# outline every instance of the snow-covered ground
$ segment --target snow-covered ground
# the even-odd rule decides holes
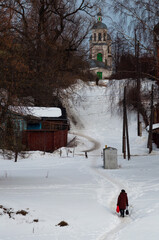
[[[146,147],[147,141],[147,133],[143,125],[143,132],[142,137],[136,137],[136,114],[129,113],[129,130],[131,153],[132,155],[130,161],[123,159],[121,151],[122,133],[122,117],[119,113],[117,105],[119,94],[119,84],[117,80],[113,85],[106,81],[103,86],[86,85],[80,82],[74,89],[73,98],[68,100],[67,107],[69,114],[70,120],[74,122],[78,120],[78,125],[72,124],[69,136],[70,140],[76,137],[77,146],[74,148],[62,148],[62,156],[59,150],[53,154],[38,152],[32,152],[27,159],[19,159],[17,163],[0,157],[0,240],[89,240],[137,240],[158,240],[159,232],[158,224],[159,220],[159,150],[154,148],[153,152],[149,155]],[[107,170],[103,168],[103,159],[101,155],[103,149],[105,145],[117,148],[118,152],[118,169]],[[121,219],[115,212],[117,199],[118,195],[123,187],[128,194],[130,216]],[[68,222],[68,226],[60,227],[58,224],[62,221]],[[21,210],[27,211],[26,215],[18,214]],[[88,151],[88,158],[85,158],[84,151]],[[120,92],[124,89],[120,87]]]

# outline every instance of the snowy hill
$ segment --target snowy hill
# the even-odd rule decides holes
[[[28,159],[20,159],[17,163],[1,158],[0,161],[0,218],[1,222],[0,227],[0,239],[7,240],[31,240],[132,240],[158,240],[159,202],[159,166],[158,162],[159,156],[159,152],[157,148],[149,155],[146,147],[147,141],[147,133],[143,125],[143,133],[142,137],[136,137],[136,114],[129,113],[129,129],[131,152],[133,155],[130,161],[123,159],[121,152],[122,122],[122,116],[119,112],[118,105],[119,97],[122,92],[125,81],[121,82],[120,87],[118,81],[114,81],[110,82],[106,81],[101,84],[104,86],[96,86],[92,83],[89,85],[79,81],[77,85],[66,91],[71,91],[71,97],[65,102],[71,123],[71,132],[69,139],[76,139],[76,147],[63,148],[54,153],[30,152]],[[103,159],[101,155],[102,150],[105,145],[116,147],[118,151],[118,169],[110,170],[103,169]],[[121,219],[115,212],[117,199],[118,195],[123,188],[128,192],[130,216]],[[68,225],[63,227],[57,224],[64,220]],[[88,149],[88,158],[85,158],[84,153]]]
[[[72,88],[67,90],[69,94],[71,91],[72,99],[69,98],[67,103],[65,99],[65,105],[71,121],[71,131],[89,137],[96,139],[101,145],[99,150],[103,149],[105,145],[114,147],[118,149],[118,154],[122,155],[122,130],[123,126],[122,117],[122,107],[119,108],[119,102],[123,97],[123,91],[127,81],[123,80],[117,81],[118,80],[110,81],[106,80],[100,82],[100,86],[95,86],[95,83],[87,84],[80,81],[74,86],[74,89],[72,93]],[[131,154],[133,155],[142,154],[147,154],[147,132],[144,124],[142,121],[142,128],[143,130],[142,137],[137,137],[137,114],[133,112],[128,112],[128,119]],[[149,90],[151,86],[151,82],[145,81],[142,87],[145,88],[145,87]]]

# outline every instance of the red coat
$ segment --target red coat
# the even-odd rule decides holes
[[[118,198],[117,204],[119,207],[119,209],[121,209],[125,210],[126,208],[127,205],[128,207],[128,202],[127,193],[123,192],[121,192]]]

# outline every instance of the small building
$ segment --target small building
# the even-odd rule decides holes
[[[49,107],[12,107],[12,113],[14,113],[16,117],[13,119],[18,126],[20,126],[20,131],[22,131],[22,142],[24,146],[25,144],[25,149],[29,151],[33,151],[37,150],[41,151],[52,152],[57,149],[61,147],[63,147],[67,145],[67,137],[68,133],[69,125],[64,109],[59,108],[55,107],[47,108]],[[21,116],[20,118],[18,117],[17,119],[17,116]]]
[[[157,103],[158,104],[154,104],[154,110],[153,113],[154,111],[153,122],[154,124],[159,123],[159,104]]]
[[[108,34],[108,30],[106,25],[102,22],[102,15],[100,11],[97,15],[97,22],[93,25],[92,29],[92,33],[90,39],[90,57],[89,61],[90,67],[90,71],[96,74],[100,80],[101,79],[108,78],[112,73],[112,60],[111,47],[111,43],[112,43],[110,35]]]
[[[153,124],[152,135],[152,139],[155,144],[156,144],[157,148],[159,148],[159,123],[155,124]]]
[[[28,109],[29,111],[30,117],[28,121],[27,119],[27,128],[28,129],[23,132],[23,140],[25,143],[27,149],[30,150],[35,150],[46,151],[51,152],[61,147],[63,147],[67,145],[67,138],[69,126],[68,121],[62,110],[59,108],[32,107]]]
[[[159,104],[156,104],[154,107],[153,123],[152,132],[152,138],[153,142],[157,145],[157,148],[159,148]]]
[[[159,147],[159,123],[154,123],[152,126],[152,139],[153,143],[155,143],[158,149]],[[149,124],[146,128],[146,129],[149,133]]]

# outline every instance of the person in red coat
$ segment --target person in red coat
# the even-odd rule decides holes
[[[124,189],[122,189],[118,197],[117,204],[117,206],[119,206],[120,213],[123,218],[124,216],[124,212],[126,208],[128,205],[128,199],[127,194]]]

